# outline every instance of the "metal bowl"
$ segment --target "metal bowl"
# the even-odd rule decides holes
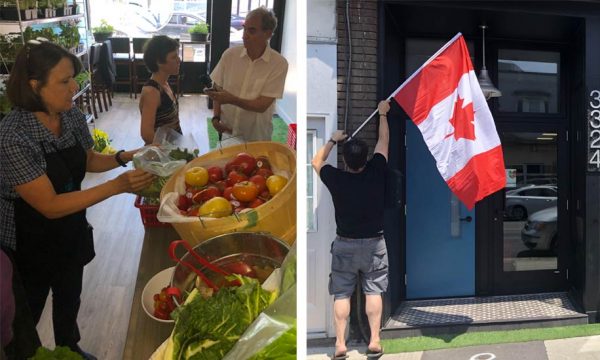
[[[243,261],[252,267],[271,267],[276,268],[280,267],[289,250],[289,246],[283,241],[268,234],[260,233],[252,233],[236,232],[215,237],[205,241],[195,246],[194,251],[215,265],[225,265],[239,261]],[[197,275],[187,267],[177,263],[171,279],[171,285],[180,289],[182,294],[186,294],[193,289]],[[196,265],[209,279],[213,280],[221,276],[211,271],[206,271],[188,252],[180,259]],[[267,276],[270,274],[263,274]]]

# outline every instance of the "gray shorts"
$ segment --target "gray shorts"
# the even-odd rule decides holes
[[[336,299],[351,298],[357,282],[357,277],[360,273],[362,280],[362,290],[367,295],[378,295],[386,291],[388,284],[388,263],[386,243],[383,237],[364,239],[350,239],[337,236],[331,246],[332,264],[329,283],[329,292]]]

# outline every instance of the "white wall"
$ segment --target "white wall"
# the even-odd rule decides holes
[[[317,41],[336,42],[336,2],[332,0],[309,0],[308,3],[309,3],[307,17],[307,35],[309,41]]]
[[[332,0],[308,0],[307,23],[307,81],[306,85],[307,97],[307,119],[324,119],[324,128],[323,141],[326,141],[332,132],[337,129],[337,44],[336,21],[336,2]],[[324,186],[320,183],[317,212],[321,214],[317,233],[307,233],[307,262],[315,266],[314,272],[321,275],[330,273],[330,256],[327,250],[335,234],[335,224],[332,200]],[[314,319],[309,316],[307,324],[310,338],[326,336],[331,337],[335,335],[332,317],[332,299],[328,294],[327,285],[313,281],[312,286],[313,298],[323,298],[327,299],[324,311],[325,315],[323,319]],[[336,150],[329,155],[328,162],[335,166],[337,163]],[[317,306],[323,306],[323,302],[311,301]],[[324,334],[316,329],[326,329]],[[307,300],[311,302],[310,296]]]
[[[277,101],[276,108],[276,112],[288,123],[296,123],[298,119],[296,119],[296,108],[298,88],[299,86],[297,64],[297,27],[296,12],[297,0],[288,0],[286,3],[284,23],[282,38],[282,45],[281,54],[285,57],[288,62],[288,70],[283,98]]]

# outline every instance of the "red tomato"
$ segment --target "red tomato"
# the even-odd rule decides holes
[[[221,194],[227,186],[227,185],[226,181],[222,180],[215,182],[215,186],[221,191]]]
[[[214,166],[207,169],[210,182],[215,183],[223,179],[224,176],[222,168],[215,166]]]
[[[266,202],[259,198],[257,198],[250,202],[248,206],[250,208],[256,208],[261,205],[265,203]]]
[[[199,204],[217,196],[221,196],[221,193],[218,188],[213,186],[210,186],[205,189],[195,194],[192,199],[194,203]]]
[[[271,197],[271,196],[268,190],[267,190],[260,193],[259,198],[265,201],[269,200]]]
[[[227,181],[227,185],[232,186],[237,183],[248,179],[246,175],[237,171],[231,171],[228,176]]]
[[[228,200],[234,200],[236,199],[232,196],[233,188],[234,187],[228,187],[224,189],[223,193],[223,197]]]
[[[250,181],[243,181],[238,183],[234,184],[233,189],[233,194],[238,201],[245,202],[249,202],[254,200],[257,196],[259,192],[258,186],[254,183]]]
[[[192,205],[191,199],[190,199],[185,195],[180,195],[178,199],[178,203],[177,205],[178,209],[185,211]]]
[[[267,157],[265,156],[258,156],[256,159],[256,167],[259,169],[267,169],[271,170],[271,166],[269,161]]]
[[[240,168],[240,169],[244,174],[249,175],[253,172],[256,167],[256,163],[257,163],[256,159],[251,155],[246,153],[239,153],[234,160],[234,163],[239,164]]]
[[[186,216],[198,216],[199,211],[199,207],[197,206],[193,206],[186,212]]]
[[[260,175],[264,177],[266,179],[272,175],[273,175],[273,173],[270,169],[262,168],[256,172],[256,175]]]
[[[253,175],[249,180],[256,185],[258,189],[258,193],[262,193],[263,191],[267,190],[266,184],[266,180],[263,176],[259,175]]]

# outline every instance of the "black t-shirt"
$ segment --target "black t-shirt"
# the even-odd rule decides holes
[[[359,173],[352,173],[341,170],[329,165],[323,166],[320,171],[320,177],[331,193],[334,205],[337,228],[337,235],[352,238],[368,238],[383,235],[383,226],[385,181],[386,159],[382,154],[375,153],[372,159],[368,161],[364,169]]]

